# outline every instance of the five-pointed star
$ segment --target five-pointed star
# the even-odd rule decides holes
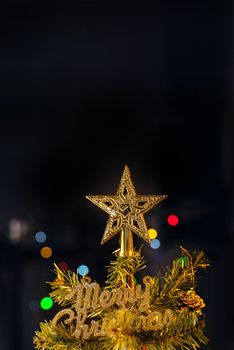
[[[137,234],[147,242],[150,243],[150,238],[147,229],[143,214],[167,197],[167,195],[137,195],[132,181],[130,172],[128,167],[126,165],[115,197],[106,195],[98,196],[91,195],[85,197],[109,214],[109,218],[104,233],[101,244],[105,243],[121,230],[125,227]]]

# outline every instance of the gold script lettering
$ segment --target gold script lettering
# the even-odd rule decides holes
[[[75,321],[75,329],[72,335],[79,339],[88,339],[92,336],[97,337],[105,334],[100,323],[96,320],[91,320],[90,324],[85,323],[88,315],[88,311],[98,309],[98,314],[101,310],[109,308],[115,305],[119,306],[123,309],[128,309],[134,302],[140,313],[147,313],[146,315],[139,315],[136,320],[135,327],[136,330],[142,329],[146,331],[162,329],[165,325],[169,324],[173,321],[174,315],[172,310],[167,309],[162,313],[158,310],[148,313],[150,303],[150,297],[151,279],[149,276],[145,276],[143,280],[145,287],[143,291],[141,284],[136,284],[135,288],[123,287],[111,290],[106,289],[102,290],[97,282],[89,283],[91,280],[86,279],[72,290],[66,297],[66,300],[76,300],[74,309],[65,309],[57,313],[52,322],[56,327],[63,316],[69,316],[64,321],[65,324],[70,324]]]

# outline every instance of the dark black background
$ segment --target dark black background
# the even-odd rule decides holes
[[[89,264],[92,278],[103,281],[105,277],[105,266],[111,258],[112,251],[118,247],[118,240],[114,239],[101,248],[100,243],[107,216],[85,200],[85,194],[115,194],[125,164],[129,164],[138,193],[168,194],[169,198],[146,216],[147,224],[158,228],[162,247],[156,252],[145,246],[144,252],[152,274],[179,253],[177,246],[181,244],[190,249],[204,249],[213,262],[211,269],[201,275],[199,290],[207,305],[208,336],[211,340],[208,349],[234,349],[233,327],[232,276],[233,226],[232,214],[234,195],[233,172],[233,105],[232,28],[233,12],[231,1],[195,1],[182,1],[129,2],[123,1],[86,1],[46,3],[35,1],[31,3],[10,1],[1,7],[1,26],[2,32],[0,70],[1,77],[0,154],[0,276],[1,280],[0,327],[0,350],[31,350],[33,332],[39,328],[39,321],[51,318],[56,310],[32,312],[29,307],[30,300],[38,300],[50,292],[44,282],[53,278],[51,271],[54,261],[66,260],[73,270],[81,263]],[[54,254],[49,260],[43,261],[39,253],[41,246],[33,239],[37,230],[45,231]],[[28,225],[27,234],[17,243],[10,238],[9,223],[13,218]],[[176,213],[180,218],[180,224],[175,228],[168,227],[166,220],[169,213]]]

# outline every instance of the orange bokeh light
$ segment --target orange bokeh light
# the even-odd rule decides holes
[[[46,259],[51,257],[52,253],[52,249],[50,247],[46,246],[42,248],[40,252],[41,256]]]

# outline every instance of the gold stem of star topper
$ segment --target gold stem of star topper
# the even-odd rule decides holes
[[[123,227],[121,231],[120,242],[120,251],[119,255],[122,257],[129,257],[133,256],[134,252],[133,243],[133,234],[130,229],[126,228],[128,227]]]
[[[120,240],[120,251],[119,255],[122,257],[131,257],[134,255],[133,240],[133,235],[132,231],[128,228],[127,227],[123,227],[121,231]],[[126,280],[128,287],[134,289],[134,277],[133,275],[131,276],[126,276]]]

